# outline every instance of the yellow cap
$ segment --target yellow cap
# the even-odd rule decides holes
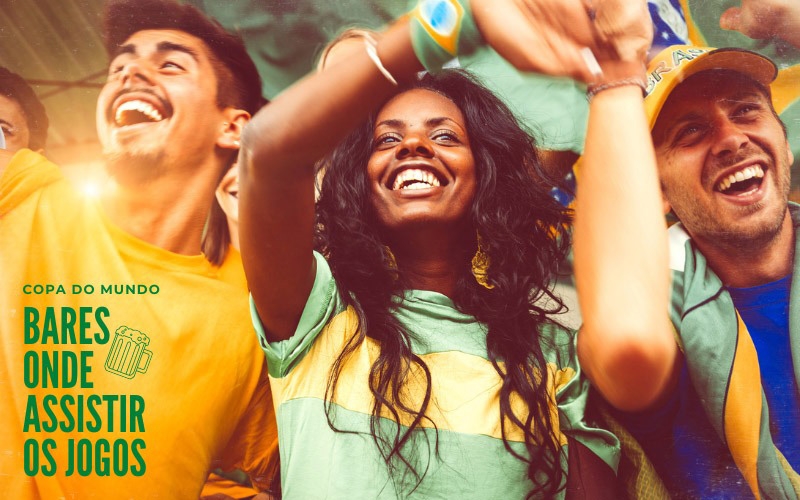
[[[648,64],[645,106],[651,130],[654,125],[662,107],[672,90],[689,77],[700,72],[710,70],[731,70],[744,74],[767,88],[775,79],[778,73],[777,68],[771,60],[754,52],[736,48],[726,48],[720,49],[682,45],[674,45],[663,50]]]

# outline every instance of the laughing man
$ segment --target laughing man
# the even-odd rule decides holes
[[[261,81],[241,42],[192,7],[165,0],[113,1],[106,10],[105,29],[111,64],[97,107],[97,127],[111,181],[100,200],[86,199],[65,180],[57,167],[29,149],[0,157],[0,268],[0,385],[3,393],[0,409],[0,489],[6,498],[197,498],[210,468],[242,468],[258,487],[270,488],[277,465],[277,442],[270,394],[262,372],[263,356],[251,332],[246,288],[239,255],[233,250],[219,266],[210,264],[201,253],[201,236],[218,181],[236,159],[241,129],[261,102]]]
[[[618,147],[622,161],[615,165],[586,167],[576,227],[576,271],[585,325],[579,337],[580,360],[593,381],[643,447],[672,496],[692,498],[798,498],[800,458],[800,392],[800,281],[792,278],[797,266],[799,206],[788,202],[789,170],[793,160],[784,127],[773,109],[769,86],[778,72],[773,62],[752,52],[678,46],[667,49],[649,64],[646,109],[655,151],[645,136],[630,135],[604,147]],[[664,210],[672,212],[680,222],[663,233],[662,198]],[[638,144],[635,155],[625,155],[626,141]]]

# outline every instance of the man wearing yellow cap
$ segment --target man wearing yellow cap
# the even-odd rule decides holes
[[[626,164],[608,166],[586,165],[580,186],[576,230],[576,271],[585,324],[578,341],[581,363],[605,399],[618,409],[617,416],[639,442],[672,496],[695,498],[798,498],[800,461],[800,280],[792,280],[797,264],[800,207],[788,202],[792,156],[784,126],[776,114],[769,89],[778,72],[771,60],[746,50],[672,46],[648,64],[646,106],[655,154],[640,156]],[[650,229],[662,225],[663,215],[652,202],[653,198],[663,198],[663,209],[680,220],[665,234]],[[662,193],[655,182],[643,181],[640,172],[656,170]],[[613,246],[598,243],[601,237],[614,242]]]
[[[778,75],[771,85],[772,98],[775,109],[787,127],[790,146],[795,156],[792,171],[793,184],[790,199],[797,201],[800,195],[800,128],[800,49],[800,29],[791,21],[800,16],[800,2],[792,0],[679,0],[687,25],[688,42],[693,45],[721,47],[738,47],[754,51],[771,59],[779,69]]]

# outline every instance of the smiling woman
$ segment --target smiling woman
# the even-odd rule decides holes
[[[587,496],[590,487],[595,498],[616,497],[612,481],[619,450],[616,438],[588,423],[584,415],[588,385],[576,362],[573,335],[550,316],[564,307],[551,290],[552,275],[570,240],[562,231],[570,216],[549,194],[553,183],[541,167],[533,141],[502,102],[465,72],[453,70],[418,77],[421,59],[433,70],[454,51],[425,41],[427,30],[464,29],[457,38],[466,46],[476,41],[475,22],[486,38],[524,69],[544,69],[559,75],[586,75],[579,48],[592,43],[569,30],[590,33],[588,15],[582,2],[542,3],[558,26],[520,26],[510,38],[507,20],[540,18],[520,11],[540,2],[425,0],[411,17],[395,24],[373,45],[291,87],[257,115],[245,131],[241,157],[241,249],[253,302],[254,322],[267,357],[281,438],[282,487],[285,498],[404,498],[412,494],[423,497],[504,498]],[[547,36],[549,29],[558,33],[560,53],[551,62],[532,61],[527,35]],[[314,163],[325,156],[327,168],[318,204],[314,204]],[[642,100],[636,87],[620,92]],[[632,72],[643,72],[639,61]]]
[[[371,142],[373,146],[367,165],[373,207],[382,226],[393,230],[388,232],[390,248],[400,245],[397,237],[404,227],[426,221],[446,227],[452,223],[457,224],[465,219],[476,190],[474,161],[464,117],[458,106],[441,91],[420,87],[403,92],[386,104],[376,118]],[[455,225],[458,230],[466,229]]]
[[[279,404],[285,419],[308,426],[314,437],[283,431],[291,456],[303,456],[302,461],[287,459],[285,493],[302,497],[309,493],[294,480],[314,470],[336,474],[337,468],[360,454],[385,464],[359,485],[365,498],[385,486],[397,494],[450,489],[465,470],[481,471],[481,495],[493,496],[498,490],[520,497],[533,488],[552,495],[563,483],[561,446],[570,428],[553,420],[549,400],[569,401],[581,393],[571,358],[572,336],[545,315],[562,309],[560,300],[549,291],[550,274],[565,253],[569,238],[551,236],[569,218],[549,193],[550,185],[538,163],[533,142],[495,96],[461,72],[450,71],[413,82],[354,132],[332,155],[318,205],[316,279],[295,336],[266,348],[277,387],[304,379],[314,387],[282,392]],[[374,442],[346,438],[347,450],[334,453],[334,461],[306,446],[334,437],[338,431],[371,435]],[[468,447],[482,465],[466,463],[449,449]],[[476,252],[488,257],[489,269],[474,269]],[[504,472],[492,471],[491,456],[501,455]],[[529,302],[545,296],[549,299],[547,310]],[[319,359],[318,350],[339,353],[327,360]],[[355,361],[373,349],[373,363]],[[600,446],[605,436],[599,433],[588,444]],[[447,391],[434,391],[434,382],[451,386]],[[319,489],[323,477],[307,486]],[[489,276],[481,285],[476,272]],[[575,385],[563,391],[568,380]]]
[[[552,495],[562,484],[561,445],[571,429],[551,416],[550,399],[565,403],[581,392],[576,378],[570,391],[550,377],[558,374],[570,381],[576,367],[570,361],[571,336],[545,315],[561,310],[561,301],[549,292],[550,273],[564,254],[569,238],[552,238],[547,228],[560,228],[568,217],[548,193],[550,185],[538,163],[532,141],[498,99],[464,73],[449,71],[414,82],[362,125],[333,153],[318,206],[318,249],[327,259],[317,258],[316,290],[330,274],[337,297],[330,302],[331,317],[300,319],[332,324],[317,335],[317,345],[334,345],[339,353],[333,361],[313,368],[316,375],[300,375],[312,361],[305,361],[285,377],[313,377],[328,381],[323,391],[313,395],[326,401],[328,418],[333,430],[370,432],[375,444],[363,451],[388,465],[376,475],[398,492],[452,490],[459,475],[471,470],[483,479],[480,487],[470,483],[473,494],[489,498],[501,492],[517,498],[532,490]],[[358,402],[347,385],[353,376],[364,385],[366,401]],[[288,405],[283,410],[303,420],[320,418],[317,413]],[[361,351],[379,346],[372,364],[357,362]],[[470,448],[470,465],[448,450]],[[546,296],[550,307],[544,310],[528,301]],[[380,415],[401,423],[396,428],[379,422]],[[339,317],[354,321],[345,328],[334,327]],[[592,445],[604,444],[601,434],[587,440]],[[313,291],[305,309],[322,298]],[[497,454],[504,471],[494,470]],[[362,421],[355,426],[349,419],[353,415]]]

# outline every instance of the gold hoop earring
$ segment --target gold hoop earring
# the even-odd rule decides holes
[[[393,276],[393,279],[397,280],[399,277],[397,262],[395,257],[389,246],[384,245],[384,261],[391,271]]]
[[[494,288],[494,286],[488,282],[488,272],[490,264],[490,256],[482,249],[482,240],[479,233],[477,236],[477,250],[471,261],[472,269],[472,273],[478,283],[485,288],[490,290]]]

